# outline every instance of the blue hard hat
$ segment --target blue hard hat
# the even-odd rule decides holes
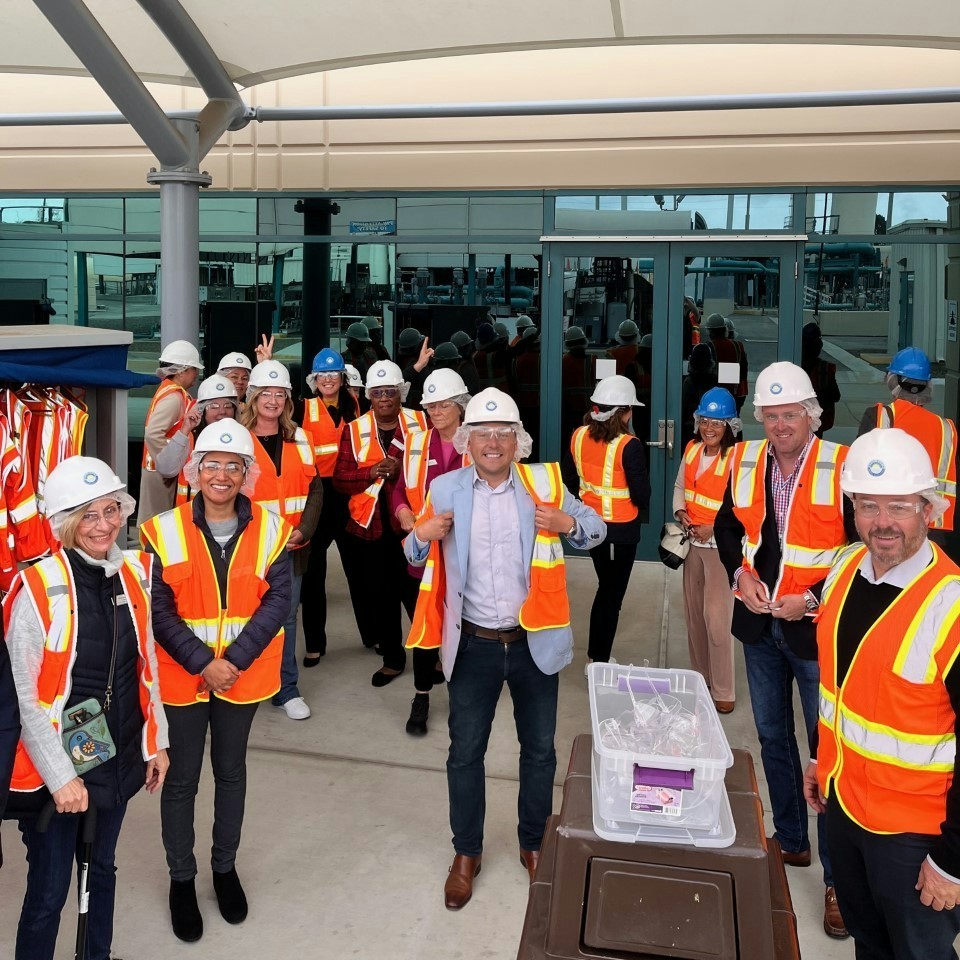
[[[345,363],[341,355],[337,352],[330,348],[324,348],[316,354],[313,361],[312,368],[312,373],[333,372],[345,372]]]
[[[695,412],[697,416],[706,417],[712,419],[725,420],[737,417],[737,412],[735,399],[729,391],[721,387],[716,387],[704,392],[699,405]]]
[[[925,382],[931,380],[931,368],[929,359],[923,351],[915,347],[907,347],[896,354],[891,361],[887,372],[912,380]]]

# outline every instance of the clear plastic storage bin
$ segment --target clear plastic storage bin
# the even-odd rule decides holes
[[[682,830],[717,831],[725,797],[724,772],[733,764],[733,757],[706,684],[699,672],[687,670],[659,669],[596,662],[589,667],[589,691],[594,743],[594,791],[595,817],[627,827],[631,823]]]

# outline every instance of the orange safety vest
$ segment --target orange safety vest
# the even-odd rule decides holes
[[[375,418],[372,411],[356,419],[349,424],[352,451],[358,467],[368,469],[385,458],[386,454],[381,446]],[[357,524],[364,528],[369,527],[375,512],[380,492],[384,484],[384,479],[377,479],[363,491],[350,497],[348,507],[350,515]],[[405,441],[408,434],[426,431],[426,418],[424,413],[401,407],[399,418],[400,431]]]
[[[148,424],[158,403],[172,393],[180,393],[183,406],[180,416],[168,429],[164,434],[168,440],[179,430],[183,422],[183,417],[187,411],[195,402],[183,387],[169,379],[165,379],[158,387],[151,401],[144,424]],[[147,448],[146,442],[144,442],[142,461],[142,468],[151,471],[156,471],[155,463]]]
[[[608,443],[597,441],[589,437],[589,427],[583,426],[576,429],[571,436],[570,448],[580,479],[579,495],[582,502],[593,508],[606,522],[623,523],[634,520],[639,512],[637,506],[632,502],[623,463],[623,452],[629,442],[636,439],[632,434],[623,433]]]
[[[4,407],[11,438],[19,455],[19,463],[4,473],[4,494],[13,535],[13,542],[7,541],[11,548],[14,561],[31,561],[49,552],[50,531],[46,519],[40,514],[33,471],[25,447],[25,442],[33,414],[13,390],[7,390],[4,397]]]
[[[287,521],[260,505],[252,503],[252,518],[240,535],[232,554],[227,573],[226,609],[222,609],[218,580],[206,539],[193,520],[193,504],[186,504],[151,518],[140,527],[141,541],[155,550],[163,566],[163,579],[173,590],[178,614],[196,637],[210,649],[215,658],[222,658],[229,646],[242,632],[260,605],[260,601],[269,588],[266,573],[283,551],[292,529]],[[273,696],[280,689],[280,668],[284,634],[283,625],[265,649],[229,690],[217,696],[236,704],[259,702]],[[199,691],[201,677],[187,672],[157,644],[157,655],[163,702],[174,707],[209,700],[209,691]]]
[[[66,552],[61,551],[21,571],[3,602],[4,627],[8,631],[15,599],[23,588],[44,631],[44,649],[37,682],[37,701],[58,734],[64,709],[69,699],[72,683],[71,672],[75,661],[78,624],[76,615],[77,605],[75,582]],[[149,637],[151,557],[139,551],[125,549],[119,573],[121,586],[130,610],[139,652],[139,698],[144,721],[142,745],[144,759],[151,759],[157,755],[157,721],[151,697],[152,685],[159,680],[152,675],[147,643]],[[44,785],[22,741],[17,746],[11,789],[24,792],[35,791]]]
[[[895,399],[891,405],[877,404],[877,427],[883,428],[896,427],[903,430],[915,438],[924,446],[935,472],[936,492],[948,500],[947,512],[928,525],[935,529],[953,530],[957,495],[957,456],[958,440],[957,429],[954,422],[907,400]]]
[[[684,498],[687,514],[694,525],[713,523],[723,501],[724,494],[728,485],[732,460],[731,455],[732,447],[715,457],[713,465],[697,476],[700,461],[705,445],[700,441],[689,441],[684,453]]]
[[[840,485],[841,468],[848,452],[847,447],[814,437],[809,447],[788,508],[785,528],[781,532],[781,555],[779,575],[770,599],[801,593],[824,578],[840,551],[848,543],[843,523],[843,501]],[[734,444],[730,479],[734,512],[744,527],[743,568],[754,574],[754,560],[761,544],[761,532],[766,513],[765,483],[768,440],[753,440]]]
[[[177,477],[177,485],[175,501],[175,506],[179,506],[192,500],[193,494],[182,467]],[[187,463],[194,448],[195,441],[192,431],[188,436],[188,452]]]
[[[313,446],[304,430],[298,427],[293,441],[281,440],[281,470],[278,476],[274,462],[258,438],[254,444],[255,458],[260,471],[252,499],[268,510],[283,517],[296,530],[306,504],[310,483],[317,474]]]
[[[423,508],[427,492],[427,476],[429,465],[429,451],[434,428],[423,431],[407,433],[405,437],[402,467],[406,491],[407,502],[414,513],[419,515]],[[468,466],[472,461],[466,452],[461,455],[461,467]]]
[[[566,627],[570,622],[569,600],[566,589],[565,568],[562,545],[558,536],[544,531],[538,531],[534,545],[530,574],[530,588],[520,611],[520,625],[529,632]],[[415,612],[405,646],[409,648],[435,649],[441,647],[444,602],[446,589],[443,556],[440,541],[431,541],[420,585]],[[565,496],[559,463],[531,464],[514,463],[515,478],[519,480],[537,505],[545,504],[561,508]],[[429,493],[417,526],[434,515]]]
[[[302,428],[312,438],[317,470],[321,477],[332,477],[337,458],[340,438],[345,424],[342,418],[339,424],[335,424],[323,399],[319,397],[313,397],[306,400]],[[359,413],[359,406],[354,398],[357,415]]]
[[[937,835],[946,812],[946,794],[952,782],[956,749],[954,712],[943,681],[960,651],[960,569],[933,543],[934,561],[910,582],[862,638],[841,686],[836,685],[837,633],[842,610],[867,548],[857,543],[843,552],[826,580],[818,621],[817,638],[820,671],[817,774],[822,794],[832,792],[850,818],[864,829],[877,833],[912,832]]]

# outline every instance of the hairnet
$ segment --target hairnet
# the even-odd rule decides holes
[[[903,396],[911,402],[921,407],[926,406],[932,401],[932,384],[929,380],[916,393],[909,389],[905,390],[901,382],[905,378],[893,373],[887,373],[885,379],[886,384],[893,398],[897,399]],[[920,387],[920,381],[907,381],[915,384]]]
[[[102,499],[115,499],[120,508],[123,526],[136,509],[136,500],[123,490],[112,492],[96,498],[84,504],[65,510],[57,512],[47,516],[53,535],[59,539],[59,534],[63,525],[72,515],[85,513],[92,503]]]
[[[820,429],[823,410],[819,403],[816,399],[811,398],[799,402],[802,407],[806,410],[810,420],[811,431],[815,433]],[[755,418],[758,422],[763,423],[763,407],[754,407],[754,414]]]
[[[184,476],[194,492],[198,491],[200,487],[199,482],[200,464],[204,457],[211,454],[215,456],[226,451],[193,451],[183,469]],[[246,467],[244,482],[239,492],[248,497],[252,497],[260,474],[260,468],[253,457],[243,456],[242,458]]]
[[[602,412],[597,406],[594,406],[590,412],[590,418],[597,422],[606,422],[613,418],[618,413],[626,409],[632,409],[625,407],[612,407]]]
[[[525,459],[530,456],[533,444],[532,438],[524,428],[522,424],[512,424],[516,435],[517,447],[514,460],[518,461]],[[481,423],[477,424],[462,424],[456,432],[453,438],[453,443],[457,452],[461,454],[466,453],[470,434],[473,430],[489,428],[489,424]]]
[[[173,376],[189,369],[196,369],[189,365],[181,364],[162,364],[155,369],[156,376],[163,379]]]

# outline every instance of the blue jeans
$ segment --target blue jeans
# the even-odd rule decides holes
[[[290,700],[301,696],[298,688],[297,635],[297,623],[303,574],[292,574],[292,589],[291,608],[284,626],[285,634],[280,673],[281,681],[280,689],[272,700],[273,705],[281,706]]]
[[[476,857],[482,853],[485,809],[485,777],[484,758],[495,713],[504,680],[510,689],[520,750],[519,770],[518,837],[522,850],[540,850],[546,821],[552,810],[556,756],[554,746],[559,676],[542,673],[531,658],[526,638],[509,644],[462,634],[453,673],[448,685],[450,746],[447,765],[450,818],[455,853]]]
[[[747,676],[754,718],[761,747],[761,759],[768,786],[776,837],[783,850],[793,853],[806,850],[809,846],[807,806],[802,791],[802,774],[809,751],[808,744],[818,717],[819,668],[816,660],[804,660],[792,652],[783,638],[781,623],[773,618],[756,644],[743,644]],[[794,720],[793,680],[797,683],[806,728],[803,765],[798,748]],[[826,886],[834,886],[826,839],[824,818],[821,814],[817,819],[819,854]]]
[[[75,860],[79,866],[81,851],[79,833],[80,815],[54,815],[46,833],[42,834],[35,829],[35,819],[20,820],[18,824],[26,850],[28,866],[27,885],[17,932],[15,960],[53,960],[62,911],[70,890]],[[89,900],[87,939],[87,960],[109,960],[112,939],[116,881],[115,851],[126,808],[125,804],[118,807],[97,809],[97,822],[88,882]]]

